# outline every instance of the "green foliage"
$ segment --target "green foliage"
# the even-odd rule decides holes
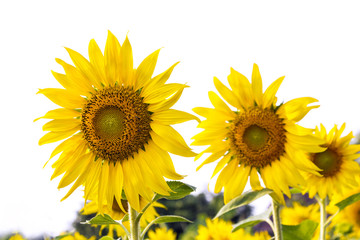
[[[352,195],[349,197],[336,204],[335,205],[340,208],[339,209],[340,211],[342,210],[349,205],[350,205],[360,200],[360,193],[355,193],[357,194]]]
[[[171,191],[169,196],[162,195],[160,194],[156,194],[154,198],[154,201],[156,201],[162,198],[165,198],[171,200],[176,200],[181,199],[188,195],[192,192],[196,190],[196,188],[192,186],[179,181],[167,181],[167,183],[170,188],[173,192],[172,193]]]
[[[310,220],[304,220],[298,225],[282,225],[283,237],[284,240],[311,240],[316,229],[318,225],[319,224],[315,222]]]
[[[272,190],[268,189],[263,189],[259,191],[248,191],[237,197],[231,200],[228,204],[224,205],[216,215],[215,218],[217,218],[221,216],[230,211],[240,207],[244,205],[246,205],[259,198],[265,195],[272,193]]]
[[[185,218],[180,216],[170,215],[166,215],[164,216],[160,216],[153,220],[150,224],[168,223],[173,222],[187,222],[191,223],[193,222]]]
[[[83,223],[85,224],[89,224],[104,225],[108,225],[113,224],[120,225],[119,223],[112,219],[109,215],[105,214],[104,215],[98,214],[93,218]]]
[[[233,226],[233,230],[232,231],[234,232],[241,228],[250,227],[251,227],[263,221],[266,221],[270,216],[272,212],[272,209],[270,208],[263,213],[258,215],[252,216],[249,217],[239,222]]]

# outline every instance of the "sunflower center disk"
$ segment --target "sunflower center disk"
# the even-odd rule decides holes
[[[132,156],[147,143],[150,138],[150,124],[151,120],[149,111],[147,109],[147,104],[143,103],[142,99],[137,92],[133,91],[131,87],[109,87],[98,91],[89,98],[83,109],[81,121],[82,120],[81,128],[88,143],[90,150],[94,152],[97,156],[105,160],[114,161],[121,161]]]
[[[320,153],[313,154],[313,160],[314,164],[322,170],[320,173],[324,176],[327,177],[332,176],[338,172],[340,168],[341,162],[341,156],[333,149],[329,148],[325,151]]]
[[[262,168],[270,164],[274,161],[280,158],[280,157],[285,151],[286,136],[285,135],[286,131],[283,122],[274,111],[269,109],[254,108],[244,112],[240,113],[233,123],[230,128],[229,136],[231,149],[234,152],[240,163],[258,168]]]

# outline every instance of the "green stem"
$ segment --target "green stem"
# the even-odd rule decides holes
[[[273,214],[274,228],[274,234],[275,240],[283,240],[282,231],[282,229],[280,219],[280,206],[278,202],[276,200],[272,199]]]
[[[130,204],[129,205],[129,211],[130,229],[130,240],[140,240],[140,229],[139,220],[137,219],[138,213],[135,209],[132,208]]]
[[[326,198],[324,199],[322,199],[318,196],[316,196],[316,198],[320,206],[320,231],[319,240],[325,240],[326,238],[326,228],[327,224],[326,223],[327,219],[326,206]]]

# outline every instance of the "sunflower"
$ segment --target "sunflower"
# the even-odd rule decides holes
[[[148,232],[149,240],[176,240],[176,234],[172,229],[160,228],[156,228],[155,231],[151,230]]]
[[[89,238],[87,238],[79,233],[80,232],[75,232],[74,234],[70,234],[63,237],[61,237],[61,239],[66,240],[95,240],[96,238],[96,236],[93,236]]]
[[[335,227],[335,232],[340,232],[348,234],[348,237],[360,238],[360,200],[346,207],[346,208],[341,211],[333,218],[332,223]],[[355,188],[347,191],[343,194],[335,194],[329,204],[333,209],[337,208],[335,204],[349,197],[354,194],[360,193],[360,186]]]
[[[267,240],[271,238],[266,231],[258,232],[253,235],[247,232],[242,228],[232,233],[232,223],[229,221],[225,221],[221,219],[217,218],[213,220],[206,219],[206,226],[200,225],[198,229],[198,234],[194,240],[235,240],[241,239],[254,240]]]
[[[307,206],[303,206],[299,203],[297,202],[293,202],[293,207],[285,207],[281,209],[281,213],[280,214],[282,222],[282,224],[289,225],[297,225],[301,223],[303,221],[309,219],[315,222],[319,222],[320,217],[319,206],[318,204],[312,204]]]
[[[216,166],[212,178],[220,172],[215,185],[215,193],[219,193],[223,187],[225,204],[242,193],[249,176],[252,189],[257,190],[262,188],[259,178],[261,176],[266,187],[275,191],[273,195],[279,202],[284,204],[283,192],[290,198],[289,186],[296,186],[305,182],[298,169],[317,174],[318,169],[306,156],[304,151],[317,152],[323,151],[323,148],[318,145],[324,143],[310,134],[314,131],[295,124],[311,110],[319,106],[308,106],[318,100],[308,97],[294,99],[288,102],[276,105],[277,101],[276,93],[284,78],[280,77],[269,86],[263,94],[262,81],[258,67],[255,63],[254,65],[251,84],[245,76],[231,68],[231,74],[227,77],[232,91],[215,77],[214,82],[216,88],[224,99],[237,110],[232,110],[215,92],[209,92],[209,97],[214,108],[196,107],[194,112],[206,118],[197,127],[205,129],[193,137],[193,145],[211,145],[194,159],[200,158],[204,153],[210,154],[198,168],[220,159]]]
[[[110,207],[114,201],[121,202],[122,191],[124,191],[127,199],[135,210],[140,211],[140,196],[150,202],[154,192],[167,196],[171,190],[163,177],[175,180],[183,179],[183,175],[176,174],[169,152],[180,156],[191,157],[196,155],[188,146],[180,134],[171,125],[198,118],[186,112],[170,109],[179,99],[186,85],[175,83],[165,84],[176,65],[172,65],[169,69],[156,76],[152,77],[158,56],[159,50],[151,54],[142,61],[137,69],[133,69],[133,58],[131,45],[127,37],[121,47],[115,36],[109,31],[103,55],[95,40],[91,40],[89,46],[89,61],[76,51],[66,48],[75,66],[70,65],[59,59],[55,60],[64,68],[65,74],[53,72],[54,77],[65,88],[49,88],[38,90],[61,108],[50,111],[41,118],[54,119],[42,126],[44,131],[50,131],[39,140],[40,145],[64,140],[55,148],[50,157],[60,154],[59,159],[51,166],[55,169],[51,179],[64,174],[57,188],[62,188],[74,183],[63,199],[67,198],[78,186],[85,185],[85,200],[97,187],[98,197],[98,203],[102,203],[104,198]]]
[[[10,240],[24,240],[23,236],[21,234],[17,233],[16,234],[11,236],[9,239]]]
[[[360,169],[359,164],[354,160],[359,157],[360,145],[356,144],[350,144],[351,139],[355,136],[350,132],[347,136],[341,137],[346,125],[343,123],[339,130],[336,124],[327,134],[325,127],[321,124],[320,128],[316,127],[314,135],[326,141],[326,143],[322,146],[326,147],[326,151],[319,153],[315,153],[309,154],[309,159],[321,169],[321,176],[308,173],[303,173],[307,184],[303,192],[309,192],[309,197],[312,198],[317,193],[321,199],[325,199],[328,195],[330,199],[335,194],[343,195],[342,193],[357,186],[358,184],[356,178],[360,173]]]

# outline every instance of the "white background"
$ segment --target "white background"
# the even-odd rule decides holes
[[[307,127],[314,127],[321,122],[329,128],[336,124],[347,123],[347,132],[352,131],[356,134],[360,130],[358,103],[360,56],[360,18],[358,1],[154,1],[48,1],[0,1],[0,81],[1,85],[0,102],[0,195],[0,234],[20,230],[27,238],[44,234],[55,234],[72,229],[70,225],[82,205],[82,191],[77,191],[64,202],[59,202],[68,190],[56,190],[59,179],[49,180],[52,173],[51,164],[42,169],[56,143],[39,147],[37,143],[43,133],[41,128],[45,121],[33,123],[34,119],[57,107],[44,97],[36,94],[38,88],[55,87],[59,86],[49,70],[62,71],[55,61],[56,57],[71,62],[63,46],[74,49],[87,57],[87,49],[90,39],[94,38],[103,51],[108,29],[122,42],[127,33],[133,48],[135,67],[143,58],[162,46],[155,74],[163,71],[175,62],[180,61],[169,81],[190,84],[175,108],[188,111],[197,106],[209,106],[207,91],[215,90],[212,79],[216,76],[225,83],[231,66],[250,78],[253,62],[259,65],[265,87],[280,76],[286,77],[277,95],[280,102],[298,97],[309,96],[319,99],[321,107],[309,113],[301,124]],[[198,192],[205,191],[214,166],[206,166],[196,173],[194,159],[174,157],[178,172],[189,176],[185,181],[198,187]],[[176,127],[188,141],[197,131],[195,122],[189,122]],[[267,205],[266,199],[256,203],[258,212]],[[198,152],[204,148],[194,148]]]

